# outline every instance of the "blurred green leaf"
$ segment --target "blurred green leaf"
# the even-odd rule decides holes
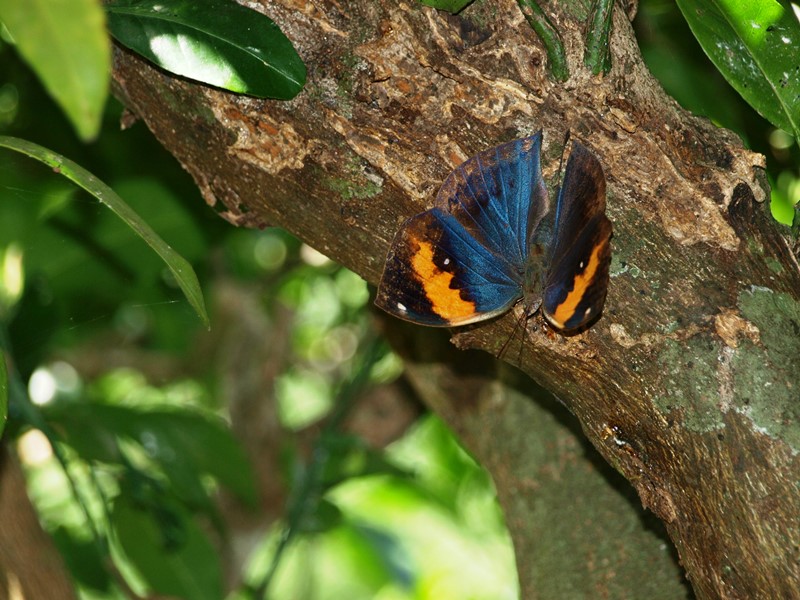
[[[474,0],[418,0],[423,4],[431,7],[449,12],[454,14],[459,12],[472,2]]]
[[[362,438],[349,434],[336,431],[322,435],[320,441],[321,447],[328,457],[321,474],[321,482],[325,490],[353,478],[379,474],[392,475],[402,478],[411,476],[410,472],[399,467],[388,460],[383,452],[374,450],[367,445]]]
[[[42,411],[44,416],[66,444],[73,448],[85,462],[99,462],[115,465],[126,464],[119,445],[119,436],[123,434],[115,428],[128,425],[131,410],[119,411],[114,407],[108,412],[105,406],[80,403],[68,403],[64,402],[43,406]]]
[[[268,17],[229,0],[114,0],[106,5],[111,33],[118,41],[168,71],[235,92],[287,100],[297,95],[306,83],[306,68],[290,41]]]
[[[791,226],[794,218],[794,206],[788,198],[773,188],[771,191],[771,196],[770,207],[773,218],[784,225]]]
[[[365,522],[352,524],[354,529],[373,549],[376,557],[380,559],[386,571],[391,574],[391,578],[401,584],[404,589],[412,590],[415,582],[415,574],[411,567],[413,563],[400,539],[390,531],[373,526]]]
[[[204,474],[210,475],[245,502],[255,504],[256,494],[251,467],[243,451],[231,433],[221,422],[192,412],[171,410],[152,410],[144,411],[121,406],[81,403],[60,403],[45,407],[44,412],[52,426],[64,436],[65,441],[77,451],[84,460],[123,464],[124,460],[119,445],[120,438],[137,442],[151,460],[162,468],[177,495],[205,508],[209,505],[207,494],[200,478]]]
[[[139,235],[164,261],[189,302],[207,327],[209,322],[198,280],[190,264],[159,237],[146,222],[127,205],[113,190],[90,173],[72,161],[54,152],[30,142],[7,136],[0,136],[0,147],[5,147],[27,155],[51,167],[71,181],[91,194],[109,208]]]
[[[119,542],[127,556],[153,591],[185,600],[218,600],[223,597],[222,573],[216,551],[207,537],[187,512],[181,510],[177,505],[166,507],[174,520],[174,527],[180,528],[180,540],[176,542],[163,529],[162,515],[155,515],[150,511],[134,506],[125,494],[116,500],[111,515],[111,522]]]
[[[395,569],[395,558],[411,558],[403,546],[403,541],[389,531],[383,530],[358,520],[346,520],[338,527],[326,533],[325,537],[318,537],[316,542],[322,555],[320,563],[325,560],[324,552],[336,558],[337,564],[337,578],[329,584],[333,588],[330,598],[376,598],[399,583],[410,593],[395,596],[401,598],[421,598],[414,593],[413,587],[409,588],[404,585],[408,580]],[[357,596],[351,586],[348,591],[347,581],[360,581],[362,590]]]
[[[95,138],[99,130],[109,87],[111,64],[110,42],[106,33],[104,15],[98,0],[0,0],[0,18],[16,42],[19,52],[38,76],[47,90],[65,112],[81,139],[88,140]]]
[[[103,563],[104,558],[98,549],[97,544],[90,540],[79,539],[66,527],[59,525],[51,534],[56,545],[69,570],[71,576],[81,585],[106,595],[100,597],[111,597],[112,581],[109,571],[97,567]]]
[[[678,0],[678,5],[694,34],[707,54],[731,85],[763,116],[776,126],[800,138],[800,24],[789,3],[772,0]]]
[[[342,515],[340,510],[336,505],[325,499],[320,499],[317,503],[313,505],[313,510],[307,510],[302,515],[293,525],[295,533],[300,534],[319,534],[330,530],[338,526],[342,523]]]
[[[221,421],[211,420],[198,414],[184,411],[145,412],[141,429],[136,432],[139,441],[143,444],[154,459],[158,460],[171,475],[172,483],[196,477],[197,473],[207,473],[245,502],[253,505],[256,500],[255,484],[252,475],[252,469],[243,451],[231,433]]]

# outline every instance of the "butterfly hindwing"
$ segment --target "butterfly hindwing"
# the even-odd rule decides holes
[[[573,141],[572,147],[563,176],[563,180],[555,208],[555,228],[550,251],[551,263],[556,264],[574,242],[580,233],[595,216],[605,213],[606,201],[605,178],[600,164],[593,154],[580,143]]]
[[[574,141],[573,146],[564,175],[564,179],[556,206],[555,223],[555,234],[551,246],[549,264],[543,293],[542,306],[544,315],[553,326],[561,330],[568,331],[579,329],[596,318],[602,310],[608,285],[612,226],[605,214],[605,179],[599,162],[586,148]]]
[[[489,250],[468,233],[457,219],[437,207],[412,217],[404,223],[392,244],[375,302],[381,308],[398,317],[428,326],[447,326],[471,323],[504,312],[521,294],[521,283],[512,271]]]

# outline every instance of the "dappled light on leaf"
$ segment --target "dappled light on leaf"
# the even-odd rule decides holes
[[[226,0],[113,0],[106,5],[111,33],[121,43],[168,71],[238,93],[287,100],[297,95],[306,83],[306,68],[289,40],[274,22],[263,14]]]

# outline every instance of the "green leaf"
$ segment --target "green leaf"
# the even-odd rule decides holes
[[[773,218],[780,223],[787,226],[791,226],[793,222],[795,210],[793,204],[784,196],[778,193],[773,190],[771,194],[771,200],[770,207]]]
[[[66,443],[72,446],[86,461],[97,460],[112,463],[122,463],[122,457],[118,446],[120,438],[136,442],[144,449],[148,457],[162,469],[176,494],[196,506],[208,507],[207,494],[201,480],[202,475],[209,474],[245,502],[254,505],[256,498],[252,469],[241,447],[223,423],[192,412],[169,410],[143,410],[111,405],[82,403],[62,403],[46,407],[44,411],[53,428],[62,434]]]
[[[241,447],[221,421],[209,419],[197,413],[162,410],[164,411],[141,413],[141,428],[135,434],[139,442],[147,445],[148,453],[164,467],[174,485],[182,483],[189,489],[192,479],[203,473],[209,474],[244,501],[254,506],[256,498],[252,469]]]
[[[8,382],[7,371],[5,361],[5,356],[4,351],[0,348],[0,436],[1,438],[7,420],[8,412]]]
[[[548,18],[544,12],[534,0],[518,0],[518,4],[523,15],[531,27],[537,34],[545,48],[547,55],[551,74],[557,81],[565,81],[570,77],[563,43],[558,30]]]
[[[314,498],[318,501],[313,505],[313,510],[304,511],[299,517],[297,521],[293,523],[293,527],[296,533],[309,534],[317,534],[326,532],[341,525],[343,519],[341,510],[334,504],[328,500],[324,499]]]
[[[125,494],[115,500],[111,521],[117,538],[126,555],[153,591],[185,600],[218,600],[224,597],[221,567],[214,547],[189,514],[176,505],[164,506],[147,510],[133,505]],[[176,531],[165,531],[165,525]]]
[[[361,438],[353,435],[336,431],[323,433],[319,441],[321,450],[329,457],[323,466],[321,474],[322,489],[327,490],[349,479],[379,474],[386,475],[404,476],[409,473],[401,469],[387,459],[384,452],[371,449]]]
[[[679,7],[705,52],[727,80],[751,106],[774,125],[800,138],[800,24],[789,3],[772,0],[678,0]]]
[[[106,406],[81,403],[54,403],[42,407],[42,414],[59,437],[77,453],[85,462],[100,462],[108,464],[124,465],[125,461],[119,445],[119,437],[122,427],[128,426],[131,419],[130,411],[106,411]]]
[[[98,0],[0,0],[0,18],[13,38],[21,55],[36,73],[46,89],[65,112],[82,140],[92,140],[100,129],[103,110],[108,93],[111,65],[110,41],[106,32],[104,15]]]
[[[97,544],[91,539],[86,539],[76,532],[61,524],[53,529],[48,527],[48,531],[66,564],[70,576],[81,586],[100,593],[96,595],[92,594],[84,594],[83,598],[114,598],[112,590],[113,584],[109,570],[97,567],[104,564],[106,560]],[[48,521],[46,516],[42,519],[52,526],[53,521]],[[41,511],[41,506],[36,508]]]
[[[27,155],[49,166],[92,195],[109,208],[118,216],[161,257],[171,272],[190,304],[207,327],[209,323],[199,283],[191,265],[162,240],[143,219],[130,208],[113,190],[90,173],[72,161],[52,151],[27,141],[7,136],[0,136],[0,147],[5,147]]]
[[[297,95],[306,83],[306,68],[289,40],[272,20],[261,14],[229,0],[114,0],[106,6],[110,31],[118,41],[168,71],[225,89],[250,95],[288,100]]]
[[[446,11],[454,14],[459,12],[472,2],[474,0],[418,0],[423,4],[437,9]]]

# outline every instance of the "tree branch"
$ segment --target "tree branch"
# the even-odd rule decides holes
[[[448,172],[469,156],[498,143],[544,128],[544,173],[552,191],[565,130],[585,143],[602,162],[608,182],[608,213],[614,224],[612,278],[604,316],[590,331],[567,339],[533,330],[510,344],[503,356],[559,397],[578,418],[586,435],[603,456],[633,484],[643,503],[664,521],[699,598],[789,597],[800,587],[800,529],[790,526],[800,512],[797,397],[800,348],[800,270],[786,239],[767,213],[764,158],[744,149],[736,136],[678,108],[644,67],[626,14],[614,9],[611,42],[612,68],[603,79],[583,68],[583,23],[577,3],[550,3],[546,9],[564,44],[571,78],[560,84],[547,77],[545,52],[514,1],[477,4],[455,17],[412,4],[364,0],[342,7],[335,3],[307,3],[302,13],[289,1],[265,2],[264,9],[292,39],[310,70],[308,88],[292,102],[269,102],[234,96],[168,77],[121,49],[116,52],[116,92],[194,176],[207,201],[232,223],[251,226],[280,225],[376,284],[390,242],[403,219],[427,207]],[[458,346],[498,352],[513,333],[519,314],[510,314],[491,323],[458,330],[453,339]],[[442,413],[471,449],[476,415],[453,405]],[[497,452],[514,452],[505,443],[507,432],[497,432]],[[501,499],[511,493],[497,484]],[[514,424],[526,432],[532,423]]]

